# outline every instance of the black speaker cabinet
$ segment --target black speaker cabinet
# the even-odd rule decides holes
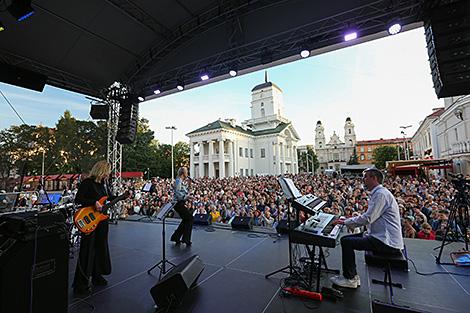
[[[194,215],[194,224],[197,225],[208,225],[212,224],[212,218],[210,214],[208,213],[206,214],[198,214]]]
[[[40,213],[25,212],[4,215],[0,217],[0,277],[0,313],[29,313],[31,304],[33,313],[52,312],[67,312],[68,304],[68,276],[69,244],[63,216],[60,212],[54,213]]]
[[[289,232],[289,224],[288,220],[280,220],[277,226],[276,227],[277,232],[281,234],[288,234]]]
[[[234,229],[250,230],[254,227],[253,226],[252,218],[248,217],[238,217],[238,216],[233,219],[231,225],[233,230]]]
[[[21,87],[37,91],[42,92],[47,81],[47,76],[28,70],[15,66],[1,62],[0,63],[0,82],[2,82]]]
[[[172,306],[180,304],[184,296],[189,290],[196,283],[198,278],[204,269],[204,265],[199,256],[195,255],[179,264],[167,273],[155,286],[151,288],[150,292],[158,308]]]
[[[409,307],[401,306],[393,304],[385,303],[375,299],[372,302],[372,312],[375,313],[426,313],[423,311],[417,310]]]

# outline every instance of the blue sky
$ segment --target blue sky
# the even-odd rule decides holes
[[[268,70],[270,80],[278,85],[284,92],[285,116],[291,120],[301,138],[301,144],[312,144],[314,140],[314,128],[317,120],[322,120],[328,138],[334,131],[342,137],[344,133],[344,121],[349,115],[355,125],[358,140],[400,137],[401,125],[413,125],[407,132],[410,136],[417,130],[420,121],[436,107],[443,106],[442,100],[438,100],[432,86],[423,28],[403,33],[272,68]],[[170,143],[170,132],[164,126],[175,125],[177,129],[174,134],[175,141],[188,139],[185,134],[219,118],[236,118],[238,123],[250,117],[251,88],[264,81],[264,71],[260,71],[141,103],[140,115],[148,119],[157,139],[164,143]],[[65,109],[69,109],[76,118],[89,119],[89,102],[84,96],[47,86],[43,94],[0,83],[0,88],[13,104],[27,123],[53,126]],[[8,105],[0,97],[0,129],[21,123]]]

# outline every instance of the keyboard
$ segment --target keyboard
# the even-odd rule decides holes
[[[335,248],[339,235],[343,225],[334,225],[334,223],[339,217],[334,215],[321,212],[319,212],[312,216],[305,222],[294,229],[291,235],[291,242],[293,243]]]

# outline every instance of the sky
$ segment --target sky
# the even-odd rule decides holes
[[[268,69],[269,79],[284,91],[284,114],[292,123],[300,137],[300,145],[313,144],[316,121],[321,120],[328,139],[335,131],[340,137],[344,137],[344,121],[350,116],[355,126],[357,140],[365,140],[402,137],[400,126],[413,125],[405,132],[411,137],[419,127],[419,123],[437,107],[443,107],[443,100],[438,100],[433,89],[423,28],[406,32],[279,66]],[[157,139],[162,143],[171,143],[171,133],[165,126],[175,126],[174,142],[190,140],[184,135],[217,119],[235,118],[238,124],[250,117],[251,89],[256,85],[264,82],[264,71],[259,71],[140,103],[139,116],[148,119]],[[82,95],[62,90],[49,86],[41,93],[0,83],[0,89],[27,123],[53,127],[65,110],[69,109],[76,118],[89,119],[90,102]],[[22,122],[0,95],[0,130]]]

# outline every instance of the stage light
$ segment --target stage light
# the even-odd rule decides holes
[[[395,35],[399,33],[402,29],[401,23],[395,22],[391,24],[390,24],[388,29],[388,33],[391,35]]]
[[[155,91],[154,89],[154,94],[157,95],[161,93],[160,89],[156,89]]]
[[[14,0],[8,8],[7,8],[11,15],[19,22],[24,20],[34,14],[34,10],[31,6],[31,0]]]
[[[179,91],[183,91],[184,89],[184,85],[182,81],[178,81],[178,83],[176,87]]]
[[[5,29],[5,28],[2,22],[0,20],[0,32],[4,31]]]
[[[229,72],[229,74],[232,78],[233,77],[237,76],[238,73],[237,72],[235,69],[231,69]]]
[[[204,74],[200,76],[201,80],[204,81],[208,80],[209,79],[209,75],[208,74]]]
[[[358,37],[357,32],[353,31],[351,31],[347,33],[344,36],[344,41],[350,41],[356,39]]]
[[[145,100],[145,98],[141,96],[137,96],[139,97],[137,99],[141,102]]]
[[[310,56],[310,51],[308,49],[304,48],[303,48],[300,53],[300,54],[302,58],[306,58]]]

